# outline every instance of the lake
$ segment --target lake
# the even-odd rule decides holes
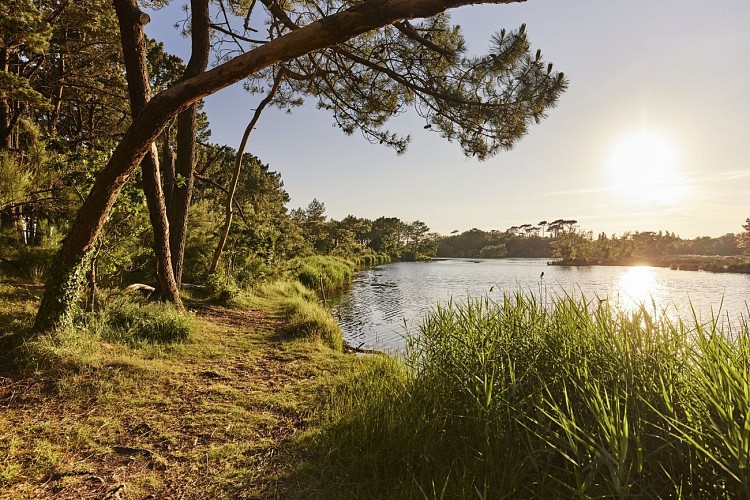
[[[590,300],[607,299],[612,306],[629,311],[645,302],[649,310],[653,310],[652,300],[659,311],[663,310],[673,319],[681,318],[688,323],[693,323],[693,308],[700,322],[710,321],[713,313],[724,325],[736,325],[739,320],[748,317],[747,297],[750,290],[750,275],[683,271],[644,266],[617,267],[613,266],[548,266],[545,259],[448,259],[428,262],[408,262],[383,265],[357,273],[351,289],[336,300],[333,311],[343,330],[345,339],[351,346],[389,351],[402,349],[407,331],[416,332],[423,316],[437,304],[443,304],[450,300],[463,301],[468,296],[488,296],[501,299],[503,291],[515,292],[519,290],[536,294],[546,300],[565,294],[583,295]]]

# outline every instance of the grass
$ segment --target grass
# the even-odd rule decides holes
[[[715,324],[672,323],[662,313],[645,308],[629,313],[568,297],[546,305],[533,297],[517,293],[497,302],[485,298],[435,309],[410,341],[404,360],[379,359],[368,374],[351,379],[329,396],[327,424],[302,438],[299,445],[311,455],[306,465],[298,470],[298,482],[310,497],[444,498],[655,497],[722,498],[750,497],[750,332],[746,323],[731,331],[720,331]]]
[[[293,496],[283,480],[299,456],[289,446],[289,438],[318,421],[314,410],[339,375],[356,371],[365,360],[333,351],[319,343],[289,339],[282,321],[267,312],[230,310],[211,305],[199,305],[195,314],[175,317],[175,312],[160,305],[135,303],[117,296],[104,301],[105,307],[96,315],[80,315],[77,328],[39,337],[13,352],[2,352],[0,380],[0,498],[102,498],[124,485],[124,497],[260,498]],[[35,288],[5,283],[0,291],[8,296],[0,311],[24,328],[29,325],[37,302]],[[152,320],[163,326],[154,329]]]
[[[262,309],[273,313],[284,320],[285,325],[283,329],[288,336],[322,344],[341,352],[343,345],[343,335],[338,324],[327,307],[319,301],[317,295],[311,290],[298,281],[278,281],[258,286],[249,291],[239,295],[230,302],[231,306],[241,309]]]
[[[376,266],[382,264],[390,263],[391,259],[389,255],[385,253],[381,253],[370,251],[371,252],[354,257],[355,262],[358,266],[365,267],[369,267]]]
[[[210,283],[211,294],[214,302],[240,309],[260,309],[272,312],[285,321],[284,331],[291,337],[325,345],[340,352],[344,344],[342,332],[327,306],[326,293],[350,284],[357,266],[351,261],[336,256],[314,256],[291,260],[289,264],[291,279],[261,283],[249,289],[240,288],[224,277],[216,275],[211,278]]]
[[[356,266],[354,263],[344,258],[332,256],[311,256],[307,257],[294,259],[290,262],[290,268],[295,278],[309,289],[321,293],[348,285],[352,281]]]
[[[153,328],[151,321],[128,323],[117,318],[139,316],[140,309],[124,298],[112,297],[98,314],[79,318],[79,328],[41,337],[2,357],[6,363],[0,381],[0,493],[7,498],[104,497],[124,484],[126,497],[257,498],[471,498],[648,497],[727,498],[750,497],[750,331],[746,323],[722,332],[715,324],[672,323],[662,313],[645,308],[625,313],[600,304],[566,298],[547,304],[524,294],[508,295],[497,303],[487,298],[436,308],[410,340],[404,358],[344,355],[331,349],[318,337],[289,336],[287,318],[317,300],[315,294],[298,282],[276,282],[240,296],[247,311],[200,304],[195,314],[174,323],[173,311],[157,309],[143,314],[170,328]],[[5,324],[27,327],[38,296],[34,287],[5,283],[0,290],[8,298],[0,307]],[[166,335],[134,333],[138,331],[171,331]],[[131,333],[112,334],[118,325]]]

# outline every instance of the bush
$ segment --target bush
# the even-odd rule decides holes
[[[377,253],[373,252],[372,253],[368,253],[359,256],[355,259],[355,263],[359,266],[364,267],[369,267],[376,266],[382,264],[389,263],[391,260],[387,254],[383,253]]]
[[[4,271],[7,275],[16,277],[22,279],[27,279],[37,283],[42,282],[57,250],[56,245],[41,245],[43,246],[31,245],[28,246],[21,243],[16,245],[9,244],[5,245],[0,245],[0,250],[6,253],[2,256],[8,260],[0,261],[0,270]],[[9,232],[5,230],[3,236],[7,236]],[[9,240],[9,238],[3,238],[3,240]]]
[[[196,327],[194,318],[185,312],[177,310],[172,304],[154,302],[146,303],[129,300],[117,300],[107,305],[100,314],[106,327],[102,333],[103,339],[128,342],[142,341],[167,344],[186,341]]]
[[[205,282],[207,295],[210,299],[219,303],[226,305],[241,295],[242,291],[236,282],[233,277],[226,275],[223,271],[208,275]]]
[[[292,337],[322,343],[336,350],[341,350],[343,346],[343,337],[340,327],[327,308],[319,302],[316,293],[297,281],[278,281],[261,285],[241,294],[230,302],[230,306],[241,308],[259,308],[274,312],[286,320],[285,332]]]

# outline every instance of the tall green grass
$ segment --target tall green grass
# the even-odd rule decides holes
[[[359,266],[366,267],[376,266],[382,264],[391,263],[391,258],[388,254],[384,253],[375,252],[371,251],[371,252],[360,255],[353,258],[354,262]]]
[[[311,290],[298,281],[278,281],[260,285],[228,301],[230,306],[242,309],[261,309],[273,312],[285,320],[284,332],[291,337],[324,344],[335,350],[341,350],[343,346],[343,336],[340,327],[325,304],[320,302],[315,292]]]
[[[18,368],[35,370],[46,369],[78,372],[118,362],[138,362],[134,353],[151,357],[161,357],[190,339],[196,332],[198,323],[190,313],[178,310],[172,304],[149,302],[143,299],[113,291],[100,296],[99,309],[94,312],[80,312],[75,315],[73,323],[65,328],[28,339],[12,355]]]
[[[295,278],[311,290],[319,292],[340,288],[349,284],[353,278],[356,266],[353,262],[340,257],[315,255],[317,256],[313,256],[293,259],[290,264],[290,268]]]
[[[340,328],[327,306],[325,298],[328,291],[343,287],[351,282],[356,268],[354,263],[341,257],[329,256],[313,256],[291,260],[289,268],[293,280],[277,281],[260,284],[248,290],[240,290],[225,297],[223,302],[230,306],[244,309],[255,308],[268,310],[276,313],[285,319],[285,331],[291,337],[321,343],[335,350],[341,350],[343,346],[343,336]]]
[[[370,373],[352,380],[331,396],[327,428],[317,436],[313,448],[325,452],[314,459],[323,472],[322,494],[338,491],[344,496],[415,498],[679,497],[694,498],[750,497],[750,331],[746,323],[731,331],[723,331],[714,324],[671,322],[663,313],[642,308],[634,312],[617,311],[602,303],[563,298],[546,305],[533,296],[517,293],[497,302],[484,298],[438,308],[427,316],[418,333],[410,338],[404,360],[376,361]]]

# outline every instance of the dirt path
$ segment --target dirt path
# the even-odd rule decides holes
[[[88,364],[75,359],[63,372],[49,371],[0,379],[0,458],[0,496],[14,498],[272,498],[279,495],[279,479],[289,465],[284,457],[289,438],[305,427],[318,389],[318,379],[335,371],[340,354],[283,340],[280,320],[261,312],[232,310],[214,306],[193,307],[202,327],[195,340],[166,353],[100,345]]]

